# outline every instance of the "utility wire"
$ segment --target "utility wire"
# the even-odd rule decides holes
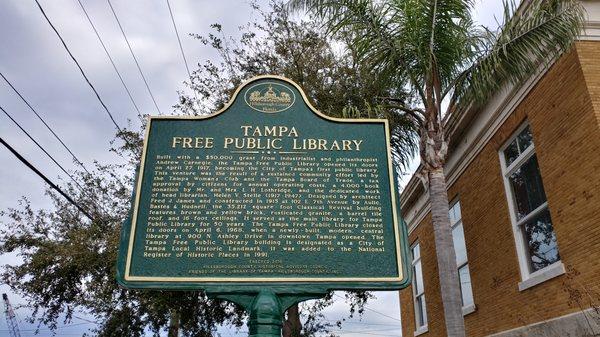
[[[392,319],[392,320],[401,321],[401,320],[397,318],[383,313],[376,310],[369,308],[366,304],[364,307],[365,309],[373,312],[385,317]],[[345,298],[337,294],[334,294],[334,296],[338,297],[338,298],[346,300],[345,299]]]
[[[67,324],[60,326],[55,327],[56,330],[61,329],[78,326],[92,324],[98,324],[94,322],[85,322],[83,323],[75,323]],[[42,331],[53,330],[50,328],[39,328],[35,329],[22,329],[19,331],[24,332],[31,332]],[[8,331],[9,330],[2,329],[0,332]]]
[[[359,321],[359,322],[347,320],[336,320],[324,319],[325,321],[335,323],[339,322],[343,325],[344,324],[355,324],[364,325],[383,326],[392,326],[396,327],[401,326],[396,323],[376,323]]]
[[[2,144],[25,165],[34,172],[41,178],[51,187],[59,193],[89,219],[93,221],[93,219],[87,211],[86,211],[78,204],[67,194],[42,173],[35,167],[26,159],[21,155],[11,146],[0,137],[0,143]]]
[[[74,318],[81,320],[85,322],[96,324],[98,324],[98,323],[93,321],[79,316],[73,315]]]
[[[158,105],[150,88],[145,76],[144,75],[140,65],[134,53],[130,43],[126,35],[119,19],[114,9],[110,0],[107,0],[112,13],[118,25],[130,52],[134,60],[138,70],[142,78],[148,92],[159,114],[162,114]]]
[[[47,152],[21,125],[2,107],[0,105],[0,110],[15,124],[16,124],[19,129],[26,134],[29,139],[34,142],[36,146],[42,150],[64,173],[83,191],[84,191],[84,189],[74,178],[61,164],[56,161],[54,157]]]
[[[91,82],[87,76],[79,63],[70,50],[66,44],[64,40],[47,15],[38,0],[35,0],[36,3],[44,17],[50,26],[56,34],[61,42],[63,46],[71,58],[77,66],[87,83],[93,91],[106,112],[110,118],[112,122],[119,132],[122,132],[122,130],[116,122],[113,116],[108,108]]]
[[[35,140],[13,117],[0,105],[0,110],[23,132],[24,132],[31,141],[35,143],[37,147],[41,149],[65,174],[72,180],[81,191],[83,193],[87,194],[90,198],[90,200],[95,200],[94,196],[79,183],[62,165],[58,163],[56,159],[51,155],[42,147],[40,143]],[[106,211],[101,206],[94,205],[104,212]]]
[[[166,0],[168,7],[171,19],[177,38],[179,46],[184,63],[188,76],[190,80],[190,86],[192,83],[192,77],[184,51],[180,37],[174,17],[171,6],[169,0]],[[196,96],[196,92],[192,89],[194,93]]]
[[[124,88],[132,103],[137,112],[139,118],[143,123],[143,117],[140,110],[137,105],[130,91],[125,82],[113,59],[110,54],[99,33],[92,21],[85,8],[81,1],[82,0],[77,0],[83,11],[94,32],[98,39],[110,62]]]
[[[13,85],[5,76],[1,71],[0,75],[4,80],[11,88],[21,99],[30,109],[54,136],[71,155],[75,162],[85,170],[89,175],[90,173],[84,165],[82,161],[78,159],[72,151],[46,122],[32,106],[24,97]]]

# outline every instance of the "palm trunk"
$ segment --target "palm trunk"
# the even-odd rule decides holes
[[[282,337],[300,337],[302,326],[300,319],[299,313],[299,309],[298,304],[294,304],[294,305],[290,307],[287,311],[287,317],[284,323],[282,331]]]
[[[177,337],[179,336],[180,322],[178,310],[172,309],[170,313],[170,320],[168,333],[168,337]]]
[[[447,193],[447,186],[443,168],[435,168],[428,171],[429,192],[435,244],[437,257],[439,276],[447,336],[452,337],[465,337],[465,332],[464,320],[462,313],[462,303],[458,272],[449,217],[449,205]]]

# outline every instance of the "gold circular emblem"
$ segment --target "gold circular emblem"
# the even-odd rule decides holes
[[[255,110],[266,113],[275,113],[283,111],[291,107],[294,103],[296,98],[293,90],[287,86],[276,82],[262,82],[252,86],[246,90],[244,97],[246,104]]]

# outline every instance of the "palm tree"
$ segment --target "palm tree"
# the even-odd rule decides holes
[[[295,10],[305,10],[318,17],[332,34],[349,34],[353,37],[352,44],[358,51],[361,59],[369,64],[372,70],[396,82],[410,92],[412,96],[400,98],[389,97],[385,100],[398,114],[410,119],[418,131],[421,168],[420,174],[424,179],[429,195],[447,336],[465,336],[458,275],[448,214],[447,184],[443,169],[447,156],[449,139],[445,129],[445,120],[481,106],[493,95],[510,84],[519,84],[544,67],[548,66],[569,48],[582,29],[584,9],[577,0],[523,0],[520,6],[505,0],[503,19],[497,31],[491,31],[475,24],[472,17],[474,0],[291,0],[289,6]]]

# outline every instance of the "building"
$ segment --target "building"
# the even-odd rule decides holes
[[[522,85],[497,94],[483,109],[446,121],[451,138],[450,153],[445,169],[448,180],[451,219],[463,300],[463,310],[467,336],[600,336],[600,1],[584,1],[589,17],[586,35],[579,40],[571,51]],[[420,180],[413,176],[402,194],[402,213],[408,225],[414,275],[412,286],[400,291],[403,336],[445,336],[445,330],[428,196]]]

